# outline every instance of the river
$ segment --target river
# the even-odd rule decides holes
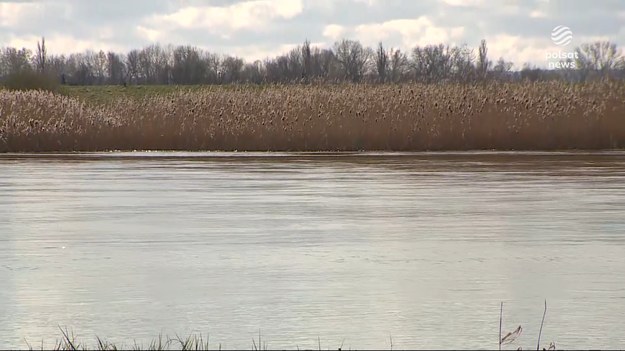
[[[66,327],[87,345],[95,345],[96,335],[119,345],[147,344],[160,334],[185,336],[193,333],[208,336],[211,348],[253,348],[252,338],[269,348],[355,349],[370,348],[497,348],[501,301],[504,333],[522,325],[523,335],[510,348],[534,348],[537,339],[546,300],[547,310],[542,335],[543,346],[554,340],[559,348],[623,348],[625,341],[625,152],[561,152],[539,153],[491,152],[439,153],[219,153],[139,152],[127,153],[0,155],[0,348],[53,345]]]

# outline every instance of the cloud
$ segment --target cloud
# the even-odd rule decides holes
[[[483,0],[443,0],[443,4],[444,3],[451,6],[464,7],[476,7],[484,5],[485,1]]]
[[[136,27],[136,31],[140,37],[146,39],[151,42],[159,42],[162,36],[160,31],[153,29],[151,29],[140,25]]]
[[[380,3],[380,0],[352,0],[356,3],[360,3],[364,4],[368,6],[372,6],[377,4]]]
[[[82,52],[89,50],[98,51],[102,50],[106,52],[109,51],[114,51],[119,52],[128,50],[127,48],[112,41],[102,40],[87,40],[77,39],[73,36],[56,34],[51,36],[45,37],[46,47],[49,54],[57,55]],[[7,41],[6,46],[9,46],[19,48],[27,48],[33,51],[36,47],[36,45],[41,39],[41,37],[33,35],[28,36],[14,37]]]
[[[18,25],[24,20],[30,16],[34,13],[38,13],[42,12],[42,5],[37,3],[31,2],[0,2],[0,27],[13,27]]]
[[[238,46],[229,47],[227,51],[229,54],[237,56],[246,58],[248,61],[252,62],[256,60],[263,60],[267,58],[271,58],[281,54],[283,54],[297,47],[299,44],[284,44],[282,45],[276,46],[256,45]]]
[[[545,58],[546,48],[549,46],[547,42],[542,43],[538,43],[533,39],[520,36],[516,36],[505,34],[500,34],[489,37],[488,43],[488,53],[490,60],[494,63],[501,57],[508,61],[514,61],[513,69],[520,69],[524,63],[530,63],[540,65],[546,64]]]
[[[600,37],[625,47],[625,2],[621,0],[601,0],[594,2],[583,0],[433,0],[421,1],[387,0],[127,0],[88,1],[82,0],[50,0],[12,1],[0,0],[0,46],[24,46],[33,50],[41,36],[45,36],[49,52],[66,54],[88,49],[126,51],[154,43],[197,46],[216,53],[228,53],[252,60],[275,56],[301,44],[305,39],[327,48],[342,38],[360,40],[364,45],[375,46],[381,40],[385,46],[410,51],[414,46],[443,43],[477,47],[482,38],[488,41],[490,59],[495,60],[500,56],[513,61],[520,67],[525,61],[544,66],[544,53],[555,48],[550,39],[550,32],[557,25],[569,26],[573,32],[571,47]]]
[[[343,26],[336,24],[330,24],[325,27],[323,31],[323,36],[336,41],[344,37],[346,32],[346,30]]]
[[[333,40],[338,40],[343,37],[347,37],[361,41],[363,44],[371,46],[376,45],[380,41],[385,43],[389,46],[400,46],[405,48],[409,48],[419,45],[423,45],[443,43],[455,43],[462,39],[464,31],[464,27],[440,27],[435,25],[431,20],[424,16],[414,19],[400,19],[377,23],[371,23],[363,24],[351,27],[346,27],[335,24],[326,26],[323,32],[324,36]]]
[[[237,3],[227,6],[191,6],[182,8],[170,14],[156,15],[147,21],[149,26],[158,27],[169,26],[187,28],[200,28],[208,30],[212,32],[221,31],[231,32],[243,29],[250,29],[261,30],[271,21],[277,19],[290,19],[301,13],[303,9],[303,3],[299,0],[256,0]]]

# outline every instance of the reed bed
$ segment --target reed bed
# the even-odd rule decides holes
[[[178,89],[169,93],[147,94],[139,98],[121,95],[102,103],[93,103],[86,99],[37,91],[23,92],[0,90],[0,152],[28,152],[138,150],[335,151],[378,150],[411,151],[434,150],[544,150],[567,149],[612,149],[625,147],[625,83],[603,81],[576,85],[559,82],[519,83],[491,83],[476,85],[441,84],[437,85],[276,85],[262,88],[247,86]]]

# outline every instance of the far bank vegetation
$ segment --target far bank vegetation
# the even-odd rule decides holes
[[[3,48],[0,65],[5,82],[10,82],[13,73],[39,78],[40,90],[15,86],[0,91],[0,152],[139,150],[238,150],[278,151],[400,150],[404,151],[493,149],[504,150],[603,149],[623,148],[625,144],[625,86],[622,79],[623,60],[615,46],[608,43],[597,43],[578,49],[589,53],[579,62],[589,69],[540,71],[536,79],[531,76],[531,70],[511,71],[512,64],[502,59],[493,64],[488,58],[486,44],[483,40],[476,52],[467,47],[430,46],[414,48],[410,55],[394,49],[386,50],[381,43],[375,51],[351,40],[340,41],[331,49],[312,48],[308,42],[287,54],[267,61],[248,64],[235,57],[219,57],[192,47],[165,48],[155,45],[123,55],[88,52],[67,57],[47,55],[43,39],[33,57],[26,49]],[[68,84],[116,84],[125,86],[92,87],[87,94],[79,94],[80,88]],[[61,79],[46,89],[47,79]],[[136,96],[128,92],[146,91]],[[162,84],[177,84],[165,89]],[[133,84],[155,84],[150,87]],[[196,84],[184,88],[180,84]]]

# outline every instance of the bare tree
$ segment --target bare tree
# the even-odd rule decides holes
[[[110,84],[121,84],[125,83],[124,77],[125,75],[125,67],[124,62],[122,58],[119,54],[112,52],[107,52],[107,60],[108,82]]]
[[[375,60],[376,69],[378,77],[378,81],[381,83],[385,83],[387,79],[387,73],[389,66],[389,55],[385,50],[382,43],[380,42],[377,49],[376,53]]]
[[[145,82],[149,84],[154,82],[155,75],[155,69],[153,66],[155,60],[153,56],[154,51],[147,47],[139,51],[139,64],[141,75],[144,78]]]
[[[126,57],[127,77],[128,83],[132,84],[133,80],[137,85],[139,82],[139,73],[140,75],[139,68],[140,67],[139,60],[139,50],[135,49],[129,52]]]
[[[464,44],[462,47],[453,47],[451,54],[452,65],[453,75],[455,80],[461,82],[469,82],[475,79],[475,74],[474,66],[475,62],[475,56],[473,50]]]
[[[389,66],[390,80],[393,82],[398,82],[404,79],[409,69],[409,61],[407,55],[398,49],[390,49],[390,61]]]
[[[197,84],[204,83],[207,75],[207,66],[201,57],[203,56],[202,51],[197,48],[189,46],[179,46],[173,50],[173,63],[171,71],[172,79],[175,84]]]
[[[495,73],[495,77],[498,79],[507,79],[508,74],[513,66],[513,63],[509,61],[505,61],[504,57],[500,57],[497,62],[493,68],[493,72]]]
[[[139,62],[139,71],[147,84],[168,84],[170,81],[171,66],[170,58],[172,57],[170,47],[164,48],[157,44],[154,44],[143,48],[138,54]]]
[[[321,49],[315,48],[313,55],[313,69],[315,72],[315,76],[327,80],[329,79],[339,70],[338,65],[339,65],[335,55],[333,51],[328,49]]]
[[[527,62],[523,64],[520,74],[521,74],[521,79],[523,80],[527,80],[532,82],[537,81],[540,79],[541,71],[536,65],[532,65],[532,64]]]
[[[46,49],[45,43],[45,39],[46,38],[42,37],[41,42],[37,42],[37,52],[35,58],[35,60],[37,71],[41,73],[45,73],[46,69],[47,50]]]
[[[602,77],[607,77],[611,71],[617,69],[623,60],[621,53],[617,48],[616,44],[606,41],[599,41],[592,43],[586,43],[577,48],[576,49],[576,60],[577,68],[581,71],[582,77],[585,80],[591,72],[597,72]]]
[[[287,56],[287,64],[289,75],[289,80],[292,82],[300,82],[303,77],[305,71],[303,61],[303,52],[300,47],[290,50]]]
[[[241,58],[229,56],[227,56],[222,60],[221,67],[220,75],[222,83],[231,83],[240,81],[241,72],[244,66],[244,62]]]
[[[7,75],[31,69],[29,60],[32,55],[30,50],[23,48],[19,50],[15,48],[7,47],[2,50],[2,54],[0,60],[0,72],[3,72],[3,74]]]
[[[206,82],[209,84],[215,84],[219,83],[219,78],[220,66],[221,64],[219,55],[207,52],[203,53],[202,61],[206,68]]]
[[[375,81],[383,83],[413,80],[427,83],[450,82],[467,82],[490,79],[513,79],[582,81],[594,77],[625,79],[625,57],[616,45],[607,41],[584,44],[577,48],[575,60],[561,61],[563,69],[551,70],[523,67],[520,73],[511,74],[512,63],[501,58],[494,63],[489,60],[486,41],[482,40],[475,50],[467,46],[429,45],[415,48],[406,52],[396,49],[386,49],[381,41],[374,49],[363,46],[360,42],[346,39],[336,42],[331,50],[315,47],[307,40],[301,45],[283,54],[261,62],[248,63],[237,57],[212,54],[191,46],[162,46],[155,44],[123,54],[88,51],[67,56],[48,55],[45,40],[42,36],[34,54],[26,49],[0,48],[0,79],[15,72],[34,70],[59,77],[63,83],[74,84],[173,84],[217,84],[237,82],[272,83],[323,82],[347,82]]]
[[[106,82],[106,78],[109,74],[108,73],[108,61],[105,52],[101,50],[97,53],[90,53],[91,57],[93,70],[93,74],[96,80],[96,84],[102,84]]]
[[[452,70],[451,49],[443,44],[437,45],[430,45],[423,47],[417,47],[413,49],[412,59],[412,63],[415,79],[428,83],[439,82],[447,80],[451,77]]]
[[[369,48],[364,48],[360,42],[346,39],[343,39],[342,41],[335,43],[334,52],[337,60],[340,64],[342,68],[344,78],[353,82],[359,82],[364,76],[367,70],[372,54],[372,50]]]
[[[95,81],[93,72],[93,58],[92,60],[93,53],[92,51],[88,51],[84,53],[71,54],[68,59],[67,64],[68,69],[68,73],[71,77],[69,81],[70,84],[85,85],[89,85],[94,84]]]
[[[487,47],[486,40],[482,39],[479,48],[478,55],[478,59],[476,67],[477,78],[480,80],[486,79],[488,71],[491,65],[491,61],[489,61],[487,55],[488,51]]]
[[[281,71],[280,67],[278,63],[278,58],[273,58],[275,59],[267,59],[264,64],[266,72],[265,71],[266,77],[266,79],[271,82],[279,82],[283,80],[285,78],[281,76]]]
[[[301,48],[302,63],[303,67],[302,73],[302,77],[307,83],[312,75],[312,54],[309,40],[305,40]]]
[[[257,60],[252,63],[245,64],[241,73],[242,81],[249,83],[259,84],[263,83],[264,79],[264,70],[262,62],[259,60]]]
[[[298,47],[291,50],[287,53],[265,61],[266,75],[267,81],[275,82],[292,83],[306,81],[311,74],[313,63],[312,53],[309,53],[310,48],[306,49],[306,44],[302,47]],[[308,53],[312,56],[307,57]],[[308,70],[306,67],[308,64]]]
[[[67,58],[63,55],[49,55],[46,60],[46,72],[60,79],[61,83],[65,84],[66,73],[67,69]]]

